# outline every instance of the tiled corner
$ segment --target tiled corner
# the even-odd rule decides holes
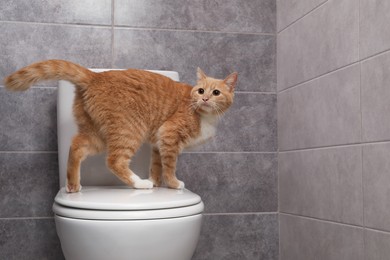
[[[0,1],[0,20],[7,21],[41,22],[64,23],[98,24],[111,25],[111,0],[85,0],[81,1],[75,0],[69,0],[65,1],[57,0],[42,0],[38,1],[20,0],[14,0],[10,1]]]
[[[171,70],[179,71],[181,81],[192,85],[196,83],[196,68],[200,67],[210,76],[218,78],[224,78],[234,71],[239,72],[237,90],[247,91],[276,92],[276,63],[275,58],[276,40],[274,35],[237,34],[233,33],[226,34],[220,33],[181,31],[155,30],[144,30],[119,28],[115,30],[114,57],[114,66],[118,68],[129,68]]]
[[[390,2],[381,0],[360,0],[360,52],[361,58],[365,58],[386,50],[390,50],[390,28],[388,25],[390,22],[390,18],[389,14],[390,10]]]
[[[246,151],[277,152],[277,143],[276,98],[276,94],[237,93],[232,106],[221,119],[217,127],[216,136],[205,143],[195,148],[196,151],[227,151],[231,152]]]
[[[361,62],[361,73],[362,119],[362,137],[365,142],[373,141],[390,140],[390,116],[389,118],[390,110],[390,88],[388,87],[390,80],[390,54],[386,53],[365,61]]]
[[[282,90],[314,78],[318,76],[355,62],[359,59],[359,6],[355,0],[341,0],[337,1],[328,1],[328,2],[282,32],[278,34],[278,46],[277,50],[278,62],[278,91]]]
[[[287,1],[283,0],[277,0],[277,25],[278,31],[282,30],[292,23],[301,18],[317,7],[328,0],[291,0]]]
[[[185,0],[145,0],[141,1],[135,0],[115,0],[115,25],[148,28],[206,30],[210,30],[236,32],[274,33],[276,25],[276,4],[274,0],[245,1],[225,0],[210,1],[204,0],[199,1]]]
[[[363,225],[363,205],[362,182],[362,147],[353,147],[320,149],[304,151],[284,152],[279,154],[279,195],[280,211],[283,212],[329,220],[356,225]]]
[[[45,218],[43,219],[0,219],[0,259],[16,260],[25,259],[34,259],[57,260],[65,259],[62,253],[60,242],[57,236],[54,220],[51,218]]]
[[[365,259],[370,260],[385,260],[389,258],[390,254],[390,233],[383,232],[367,229],[365,229]]]
[[[311,219],[292,216],[290,215],[280,214],[280,259],[285,260],[300,260],[307,259],[330,260],[364,260],[363,244],[364,239],[363,229],[352,226],[320,221]]]
[[[45,217],[52,216],[52,205],[56,194],[59,188],[59,184],[58,161],[56,153],[0,153],[0,209],[0,217],[4,218],[21,217]]]
[[[247,215],[204,215],[203,224],[199,243],[192,260],[226,259],[227,260],[250,260],[257,259],[278,260],[278,245],[279,241],[278,232],[278,218],[277,214],[249,214]]]
[[[31,63],[47,59],[63,59],[75,62],[87,67],[111,67],[111,28],[102,28],[82,26],[63,26],[59,25],[37,24],[20,23],[0,22],[0,30],[3,34],[0,38],[0,61],[0,76],[1,80],[5,76]]]
[[[278,207],[277,202],[277,154],[248,153],[184,153],[179,158],[177,169],[177,176],[185,182],[187,188],[201,196],[205,206],[205,212],[209,213],[266,212],[272,212],[277,211]]]
[[[7,91],[4,87],[0,87],[0,151],[57,151],[57,124],[56,109],[57,91],[53,88],[32,88],[25,92],[13,92]]]
[[[363,154],[364,198],[364,214],[365,226],[376,229],[390,231],[390,196],[389,198],[390,190],[390,177],[389,173],[390,165],[389,157],[390,151],[390,143],[385,143],[383,144],[375,144],[365,145],[363,148]]]
[[[360,142],[361,136],[360,88],[360,72],[359,65],[353,65],[329,74],[291,89],[279,93],[278,98],[278,136],[279,148],[281,151],[294,149],[346,144]]]

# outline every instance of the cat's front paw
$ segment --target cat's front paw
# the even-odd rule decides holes
[[[176,181],[172,183],[167,184],[168,187],[172,189],[177,189],[181,190],[185,188],[185,186],[184,182],[183,182],[179,180]]]
[[[75,193],[80,191],[82,187],[80,184],[66,184],[66,192],[71,193]]]
[[[153,182],[149,180],[144,180],[140,179],[136,181],[135,180],[133,187],[137,189],[152,189],[153,187]]]

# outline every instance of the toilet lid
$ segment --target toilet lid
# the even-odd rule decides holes
[[[154,188],[150,190],[138,190],[120,186],[94,187],[84,187],[79,193],[67,193],[63,187],[57,194],[53,208],[54,213],[58,216],[81,219],[100,220],[141,220],[160,219],[185,217],[203,213],[204,205],[199,196],[188,190],[176,190],[164,188]]]
[[[68,207],[82,209],[109,210],[148,210],[165,209],[183,207],[194,205],[201,202],[200,196],[186,189],[182,190],[178,190],[165,188],[141,189],[133,189],[121,186],[92,186],[88,187],[83,187],[81,191],[76,193],[67,193],[64,188],[60,190],[55,198],[55,202],[61,205]]]

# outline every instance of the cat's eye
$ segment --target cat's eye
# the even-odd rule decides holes
[[[199,94],[204,94],[204,89],[203,88],[199,88],[198,91]]]
[[[212,93],[215,97],[216,96],[220,95],[220,91],[216,89],[215,90],[214,89]]]

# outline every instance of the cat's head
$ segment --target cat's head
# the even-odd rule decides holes
[[[191,92],[192,106],[196,111],[202,114],[209,114],[220,115],[224,113],[231,105],[233,103],[234,91],[237,82],[238,74],[235,72],[231,74],[224,79],[216,79],[209,77],[199,68],[197,70],[197,83],[194,87]]]

